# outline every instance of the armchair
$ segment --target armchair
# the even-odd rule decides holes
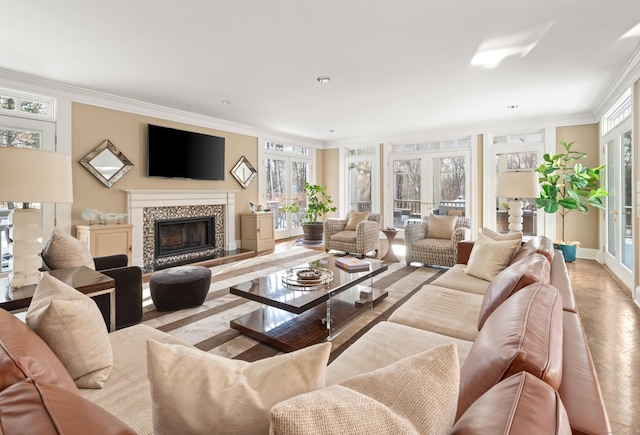
[[[405,257],[407,265],[413,262],[418,262],[427,265],[434,265],[448,267],[453,267],[457,261],[458,242],[470,239],[471,233],[470,227],[471,225],[470,219],[462,216],[456,216],[453,230],[443,231],[441,229],[446,219],[452,219],[453,217],[445,216],[441,217],[433,215],[430,217],[424,217],[421,224],[406,225],[404,233],[405,249]],[[429,230],[429,220],[432,218],[439,221],[432,226],[439,225],[438,232],[433,227],[431,233]]]
[[[366,254],[373,251],[378,252],[380,231],[382,223],[382,216],[377,213],[363,213],[349,212],[346,218],[330,218],[324,221],[324,242],[326,251],[335,250],[357,254],[364,258]]]

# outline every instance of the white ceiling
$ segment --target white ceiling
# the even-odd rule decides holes
[[[75,0],[1,1],[0,68],[37,77],[286,134],[332,143],[360,140],[380,142],[416,141],[439,134],[481,132],[497,126],[526,125],[562,120],[594,119],[595,111],[629,61],[636,55],[640,40],[640,2],[636,0],[541,0],[524,2],[509,0],[393,0],[234,0],[114,0],[98,2]],[[501,51],[509,55],[491,69],[471,64],[476,53]],[[330,76],[331,82],[322,84],[315,80],[319,76]]]

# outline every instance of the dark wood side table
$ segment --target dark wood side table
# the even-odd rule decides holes
[[[399,231],[393,230],[382,229],[381,231],[384,233],[388,242],[388,249],[384,256],[380,259],[383,261],[390,262],[398,262],[400,261],[393,251],[392,244],[394,239]]]
[[[90,297],[106,294],[110,294],[110,331],[115,331],[115,281],[113,278],[84,266],[74,268],[60,269],[44,272],[54,277],[84,294]],[[10,286],[6,277],[0,280],[0,307],[8,311],[24,310],[28,307],[37,286],[33,285],[23,287],[15,289]]]

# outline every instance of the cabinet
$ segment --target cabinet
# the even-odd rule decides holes
[[[242,249],[252,250],[259,252],[274,249],[275,245],[274,218],[274,213],[254,213],[250,214],[241,214],[241,228],[242,240],[241,238]]]
[[[108,224],[106,225],[76,225],[76,237],[87,245],[92,256],[96,257],[119,254],[126,254],[128,257],[128,264],[131,265],[132,245],[132,224]]]

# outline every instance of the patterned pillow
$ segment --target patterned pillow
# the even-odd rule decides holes
[[[54,229],[42,252],[42,256],[47,266],[52,269],[59,269],[86,266],[95,270],[95,264],[93,258],[85,245],[79,240],[57,228]]]

